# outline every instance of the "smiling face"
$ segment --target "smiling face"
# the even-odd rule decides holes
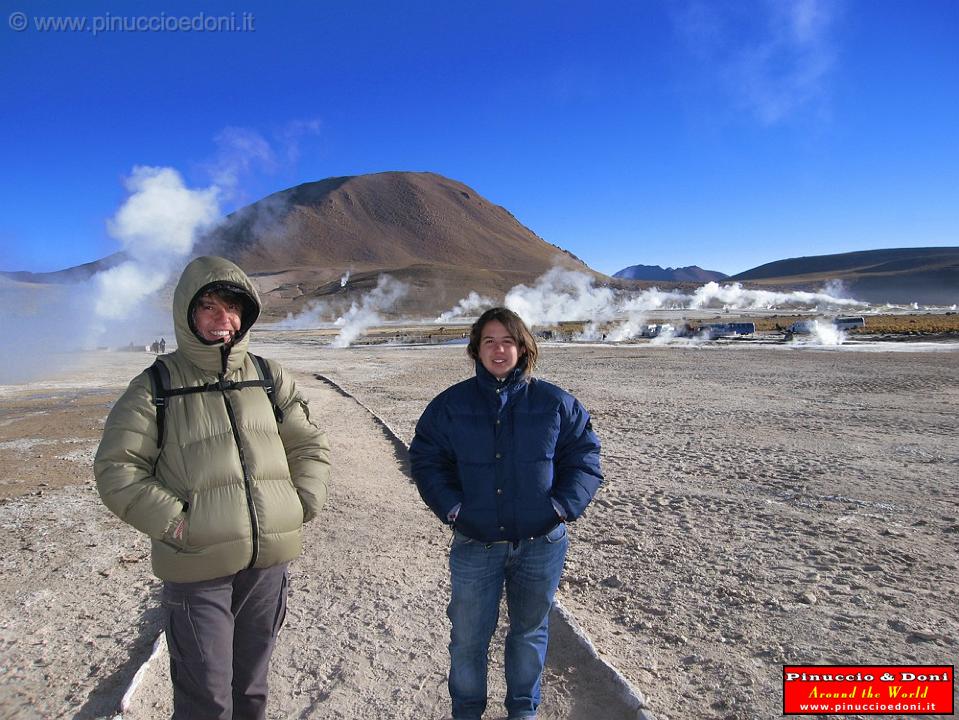
[[[208,342],[223,342],[227,344],[232,342],[240,328],[243,309],[242,303],[238,300],[225,300],[215,294],[209,293],[204,295],[197,301],[194,313],[194,325],[200,338]]]
[[[484,326],[481,332],[478,354],[483,367],[498,379],[503,379],[515,368],[521,356],[516,339],[512,337],[506,327],[497,320],[490,320]]]

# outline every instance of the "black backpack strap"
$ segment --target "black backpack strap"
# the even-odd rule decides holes
[[[204,385],[178,388],[171,388],[171,379],[168,367],[158,358],[147,370],[151,383],[153,403],[156,409],[157,427],[157,447],[162,448],[165,424],[165,411],[168,398],[178,396],[197,393],[239,389],[250,387],[263,387],[270,401],[277,423],[281,423],[285,415],[276,403],[273,374],[266,359],[250,353],[260,379],[237,382],[222,380]]]
[[[284,418],[284,414],[277,404],[275,396],[274,380],[273,375],[268,362],[262,357],[252,353],[248,353],[253,360],[259,376],[263,382],[264,387],[272,406],[277,423],[282,423]]]
[[[156,409],[157,427],[157,449],[162,447],[164,432],[165,410],[167,399],[170,395],[171,380],[169,370],[165,364],[158,358],[147,370],[151,383],[153,403]]]

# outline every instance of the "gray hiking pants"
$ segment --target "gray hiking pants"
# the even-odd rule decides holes
[[[287,592],[287,564],[268,568],[243,570],[232,576],[194,583],[164,582],[161,598],[164,609],[168,612],[166,632],[174,694],[174,720],[265,720],[268,689],[267,680],[270,659],[277,635],[285,617]]]

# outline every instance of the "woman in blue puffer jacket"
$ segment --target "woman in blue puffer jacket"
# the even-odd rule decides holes
[[[454,535],[450,553],[452,589],[448,612],[451,622],[449,689],[454,720],[480,719],[486,707],[488,647],[497,622],[501,596],[505,586],[510,625],[505,645],[506,707],[509,719],[536,718],[548,637],[548,615],[559,581],[568,545],[565,523],[579,518],[602,482],[599,441],[592,428],[589,414],[575,398],[558,387],[532,377],[538,353],[536,341],[520,317],[504,307],[487,310],[472,327],[467,352],[476,364],[476,376],[446,389],[429,404],[418,423],[410,449],[412,473],[423,500],[443,522],[453,525]]]

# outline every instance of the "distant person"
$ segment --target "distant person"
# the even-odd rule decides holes
[[[290,376],[276,363],[248,354],[249,332],[261,309],[257,293],[248,276],[229,260],[203,256],[187,265],[174,292],[173,315],[178,349],[135,378],[110,413],[95,460],[96,485],[105,504],[122,519],[152,539],[152,571],[163,581],[162,596],[173,687],[174,719],[261,720],[266,717],[268,664],[286,611],[288,563],[301,552],[301,525],[315,517],[326,500],[329,475],[329,445],[314,423]]]
[[[509,612],[509,631],[505,641],[506,707],[509,719],[536,718],[548,639],[548,616],[558,586],[568,546],[566,523],[580,517],[601,483],[600,442],[592,428],[589,414],[574,397],[552,384],[533,378],[538,354],[536,340],[518,315],[500,306],[484,313],[472,326],[466,353],[475,361],[475,377],[452,386],[431,401],[419,421],[410,448],[412,474],[423,499],[441,521],[454,527],[449,559],[452,585],[448,614],[451,624],[449,689],[454,720],[480,719],[486,707],[488,648],[496,626],[504,584]]]
[[[166,344],[165,339],[161,337],[160,341],[159,342],[159,350],[160,354],[165,353]]]

